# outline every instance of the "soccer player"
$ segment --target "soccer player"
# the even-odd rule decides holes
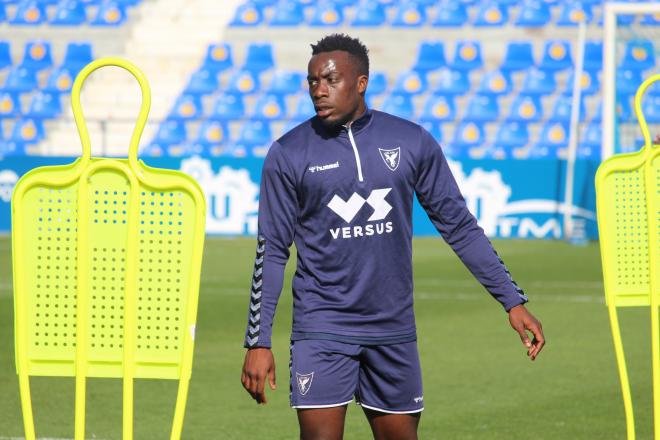
[[[317,114],[273,143],[263,165],[258,222],[258,239],[245,344],[247,350],[240,381],[257,403],[266,403],[265,384],[275,389],[275,364],[271,349],[272,324],[291,244],[295,242],[298,254],[297,266],[293,281],[293,325],[291,338],[290,391],[291,406],[297,410],[302,439],[342,439],[347,405],[354,398],[362,406],[376,439],[416,439],[423,398],[413,307],[412,244],[412,210],[414,193],[440,233],[478,280],[505,309],[512,327],[518,332],[530,358],[534,361],[545,344],[540,322],[523,305],[528,299],[514,281],[467,207],[440,147],[428,132],[415,123],[365,107],[369,68],[368,49],[358,40],[342,34],[332,34],[313,44],[308,69],[309,92]]]

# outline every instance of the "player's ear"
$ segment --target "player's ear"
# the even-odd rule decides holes
[[[363,95],[366,91],[368,83],[368,76],[366,75],[360,75],[358,78],[358,92]]]

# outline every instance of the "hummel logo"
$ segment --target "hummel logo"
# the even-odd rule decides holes
[[[366,200],[356,192],[346,201],[335,194],[327,206],[348,223],[351,222],[363,206],[365,202],[371,206],[374,210],[373,214],[369,217],[368,221],[375,221],[384,219],[393,207],[384,199],[392,188],[374,189]]]
[[[308,169],[310,173],[311,173],[328,170],[330,169],[334,169],[339,167],[339,163],[337,160],[337,162],[330,164],[324,165],[318,166],[320,165],[314,165],[309,167]]]

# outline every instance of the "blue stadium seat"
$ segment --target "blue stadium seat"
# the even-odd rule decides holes
[[[230,93],[222,93],[216,99],[212,106],[210,117],[216,120],[231,120],[240,119],[245,116],[245,108],[242,94]]]
[[[53,17],[50,21],[50,25],[65,26],[76,26],[85,23],[87,20],[86,10],[83,3],[77,0],[63,0],[58,4]]]
[[[24,116],[34,119],[51,119],[57,117],[61,114],[62,110],[59,93],[37,92],[32,98],[28,110]]]
[[[10,45],[8,41],[0,41],[0,70],[13,65],[13,61],[12,61]]]
[[[474,147],[485,145],[485,132],[482,124],[478,124],[474,122],[461,122],[455,129],[453,138],[451,142],[451,146],[456,149],[460,156],[467,156],[467,149]]]
[[[261,8],[267,7],[275,5],[278,1],[279,0],[253,0],[250,2],[245,2],[253,4],[258,7]]]
[[[255,2],[247,2],[240,5],[236,10],[234,17],[230,23],[230,26],[241,27],[246,27],[257,26],[261,24],[263,20],[263,15],[260,7],[255,4]]]
[[[617,94],[622,95],[634,95],[642,81],[642,75],[640,70],[636,70],[624,69],[619,68],[616,73],[616,77],[615,84]]]
[[[225,122],[214,120],[206,120],[201,123],[196,137],[195,142],[204,146],[212,155],[216,156],[220,155],[224,145],[227,144],[229,137],[229,130],[227,125]]]
[[[200,96],[195,94],[190,94],[184,93],[177,98],[173,107],[167,119],[179,121],[183,121],[192,120],[200,118],[203,112],[203,108]]]
[[[644,17],[640,20],[640,24],[646,26],[660,26],[660,14],[647,14],[643,16]]]
[[[262,119],[266,120],[285,119],[287,111],[284,99],[282,95],[268,93],[259,97],[255,103],[254,110],[251,116],[254,119]]]
[[[20,103],[18,93],[2,91],[0,94],[0,118],[13,118],[20,115],[21,113]]]
[[[126,20],[127,16],[125,6],[115,1],[104,1],[99,7],[96,15],[89,24],[96,26],[121,26]]]
[[[421,27],[426,21],[426,11],[423,5],[415,1],[405,1],[400,3],[396,10],[391,25],[397,27]]]
[[[436,86],[433,90],[434,93],[442,94],[463,95],[470,91],[470,85],[469,74],[467,71],[463,71],[447,69],[443,69],[438,77],[438,81]]]
[[[468,41],[464,40],[457,42],[455,55],[450,66],[452,69],[459,70],[471,70],[481,68],[483,65],[483,61],[481,51],[481,45],[478,40]]]
[[[298,120],[306,120],[312,117],[316,114],[313,104],[308,94],[301,94],[297,99],[294,108],[294,112],[291,118]]]
[[[344,19],[343,8],[336,3],[338,2],[327,1],[323,1],[315,6],[310,20],[309,25],[313,27],[318,27],[337,26],[341,25]]]
[[[80,43],[72,42],[67,44],[63,61],[60,67],[66,68],[75,73],[79,72],[82,68],[93,60],[93,55],[91,43],[81,42]]]
[[[586,96],[592,95],[598,93],[600,89],[600,82],[598,76],[598,72],[594,71],[584,70],[582,74],[581,83],[581,95]],[[563,94],[568,95],[573,95],[573,90],[574,72],[571,72],[566,83]]]
[[[252,71],[248,70],[238,70],[230,77],[227,91],[245,94],[253,93],[261,88],[258,75]]]
[[[530,137],[527,123],[510,121],[500,125],[496,135],[495,144],[498,147],[508,150],[524,147],[529,143]]]
[[[477,90],[477,93],[484,95],[494,95],[499,96],[508,94],[512,91],[512,87],[510,77],[503,71],[497,70],[485,73]]]
[[[36,72],[22,66],[17,66],[10,69],[4,84],[2,90],[6,91],[21,92],[28,92],[38,87]]]
[[[268,24],[271,26],[296,26],[302,24],[305,19],[304,11],[302,5],[299,4],[297,0],[281,0],[274,6],[273,13]]]
[[[539,95],[528,95],[520,94],[515,98],[510,106],[510,111],[506,120],[513,122],[540,122],[543,118],[543,107]]]
[[[183,121],[169,120],[164,120],[160,125],[152,143],[164,146],[165,147],[171,145],[180,144],[187,139],[186,127]]]
[[[185,93],[194,94],[210,94],[217,90],[220,86],[217,76],[217,71],[209,69],[203,66],[192,74],[185,88]]]
[[[11,134],[8,140],[14,142],[28,144],[36,143],[44,139],[45,134],[43,122],[40,120],[24,118],[25,119],[18,119],[15,123]]]
[[[151,143],[141,149],[140,153],[140,157],[162,157],[166,155],[166,151],[163,145],[155,143]]]
[[[548,122],[543,126],[539,140],[533,148],[533,152],[530,152],[533,157],[556,157],[559,149],[564,148],[568,145],[569,135],[569,128],[567,123],[558,123]]]
[[[602,148],[602,127],[600,123],[591,123],[584,127],[582,134],[580,138],[580,146],[591,148]]]
[[[576,26],[583,21],[587,24],[591,22],[593,15],[592,10],[590,5],[579,1],[569,1],[561,4],[562,6],[559,17],[556,24],[559,26]]]
[[[500,112],[497,96],[491,95],[485,95],[475,94],[469,101],[467,105],[467,109],[462,121],[483,122],[491,122],[495,121],[499,118]]]
[[[522,85],[521,93],[532,95],[546,95],[554,93],[557,86],[554,72],[533,68],[528,70]]]
[[[219,72],[232,67],[233,65],[232,47],[227,43],[218,43],[216,44],[212,44],[208,46],[206,56],[203,63],[203,67],[211,71]]]
[[[403,72],[399,75],[393,89],[393,93],[415,95],[423,93],[427,90],[428,84],[425,74],[412,70]]]
[[[554,103],[552,111],[548,121],[551,122],[562,122],[569,123],[571,119],[572,105],[572,96],[566,95],[559,95]],[[583,100],[581,100],[579,112],[581,121],[586,120],[586,108]]]
[[[45,5],[36,0],[24,0],[18,4],[14,16],[9,21],[10,24],[17,25],[38,25],[47,22],[47,17]]]
[[[468,14],[466,5],[462,2],[451,0],[444,0],[439,3],[436,15],[432,21],[432,26],[437,27],[462,27],[468,22]]]
[[[451,95],[437,95],[430,95],[424,104],[422,112],[420,116],[420,121],[452,121],[456,119],[456,108],[453,96]]]
[[[332,3],[334,3],[341,7],[346,7],[353,6],[357,5],[358,1],[359,0],[325,0]],[[302,3],[300,4],[304,4],[307,6],[313,5],[317,1],[315,0],[300,0],[298,1]]]
[[[383,25],[387,18],[385,7],[377,0],[362,0],[356,9],[354,18],[350,25],[360,27],[374,27]]]
[[[444,43],[440,41],[422,41],[419,47],[416,61],[414,65],[413,69],[422,72],[429,72],[446,66],[447,62],[446,61],[444,47]]]
[[[247,48],[247,55],[242,69],[259,73],[274,67],[273,48],[271,43],[250,43]]]
[[[243,146],[250,150],[256,147],[268,146],[272,141],[272,134],[270,124],[268,121],[258,120],[249,120],[244,122],[241,128],[240,133],[236,141],[238,145]]]
[[[660,96],[656,95],[649,95],[644,97],[643,101],[642,106],[643,113],[648,123],[656,124],[660,122]]]
[[[367,89],[367,93],[371,95],[377,95],[382,93],[386,91],[388,84],[386,75],[382,72],[370,72],[368,85]]]
[[[535,64],[533,53],[533,47],[531,43],[528,42],[512,41],[507,44],[507,46],[504,59],[500,67],[501,70],[506,71],[515,71],[524,70],[534,66]]]
[[[550,40],[545,43],[542,60],[539,65],[540,68],[546,70],[563,70],[572,67],[573,65],[570,42],[563,40]]]
[[[284,95],[294,94],[303,90],[303,81],[305,76],[302,72],[278,70],[273,73],[267,91],[270,93],[274,93]]]
[[[602,41],[587,41],[585,45],[584,54],[584,61],[583,66],[584,70],[601,70],[603,61],[602,55],[603,49],[603,45]]]
[[[399,94],[393,93],[384,98],[382,106],[382,111],[405,119],[412,119],[414,116],[414,106],[412,100],[411,95],[407,94]]]
[[[25,156],[30,154],[27,150],[26,144],[21,142],[10,141],[0,140],[0,157],[12,157]]]
[[[624,56],[620,66],[621,68],[631,70],[645,70],[654,67],[656,62],[653,42],[649,40],[631,40],[626,45]]]
[[[34,71],[38,71],[47,68],[52,67],[53,63],[50,43],[42,41],[30,41],[25,44],[24,53],[21,63],[21,66]]]
[[[47,79],[46,86],[42,89],[46,92],[53,93],[66,93],[70,92],[77,72],[72,71],[65,67],[55,67],[50,73]]]
[[[521,6],[518,17],[515,22],[515,26],[526,27],[542,27],[548,25],[551,19],[551,10],[548,2],[541,0],[525,0]]]
[[[188,157],[194,155],[199,155],[203,153],[203,149],[201,145],[193,142],[183,142],[183,143],[164,146],[164,149],[166,153],[165,155],[169,157]]]
[[[487,1],[489,2],[482,3],[477,12],[473,25],[477,27],[500,27],[504,25],[508,22],[509,18],[508,10],[506,6],[496,1]]]
[[[7,15],[5,5],[4,3],[0,3],[0,22],[8,21],[7,20]]]

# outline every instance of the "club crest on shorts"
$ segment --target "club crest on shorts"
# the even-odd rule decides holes
[[[309,390],[311,386],[314,374],[314,372],[307,374],[301,374],[296,372],[296,380],[300,394],[305,395]]]
[[[388,168],[392,171],[396,170],[399,164],[400,160],[400,147],[392,149],[383,149],[379,148],[380,155]]]

